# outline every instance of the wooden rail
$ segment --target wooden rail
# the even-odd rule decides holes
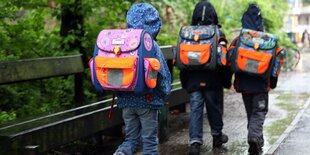
[[[21,121],[13,122],[9,124],[0,125],[0,155],[38,154],[59,146],[90,135],[109,128],[122,125],[123,123],[120,110],[114,106],[112,121],[107,118],[110,107],[106,107],[107,103],[111,101],[111,99],[106,100],[86,105],[60,112],[35,118]],[[72,56],[26,60],[14,62],[0,62],[0,73],[2,70],[4,75],[8,77],[0,77],[0,84],[7,84],[17,82],[67,75],[73,74],[77,74],[84,71],[80,55]],[[175,88],[172,92],[167,101],[167,105],[163,107],[167,109],[174,106],[185,105],[190,100],[186,92],[180,88]],[[173,59],[173,46],[162,46],[161,48],[164,55],[168,61]],[[167,120],[168,110],[162,110],[167,112],[162,114],[164,119],[160,121],[159,128],[160,132],[166,132],[167,124]],[[48,73],[40,73],[44,70],[48,70]],[[171,69],[173,64],[168,64]]]
[[[0,74],[1,72],[0,80],[0,84],[6,84],[24,81],[33,80],[52,77],[67,75],[83,72],[84,70],[83,64],[82,62],[81,55],[74,55],[70,56],[56,57],[47,58],[29,59],[10,62],[0,62]]]

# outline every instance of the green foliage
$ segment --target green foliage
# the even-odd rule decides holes
[[[79,53],[76,51],[68,51],[63,44],[70,41],[70,37],[62,38],[59,34],[59,24],[48,30],[49,25],[48,20],[53,20],[53,10],[47,8],[46,1],[35,1],[11,1],[1,2],[4,7],[1,12],[0,17],[0,61],[7,61],[31,58],[65,55],[76,53]],[[73,83],[73,78],[52,78],[54,79],[43,80],[0,86],[0,112],[1,110],[0,122],[11,120],[17,118],[46,112],[50,112],[65,109],[65,107],[72,107]]]
[[[310,0],[302,0],[302,2],[304,6],[309,5],[310,5]]]
[[[35,81],[0,86],[0,96],[1,100],[0,104],[1,110],[8,112],[9,110],[11,115],[18,117],[25,117],[31,115],[36,115],[42,113],[49,112],[53,112],[63,110],[68,108],[72,108],[72,103],[74,91],[73,88],[73,78],[74,77],[70,76],[66,78],[55,78],[43,80],[39,80]]]
[[[164,0],[160,0],[162,1],[157,1],[151,4],[154,4],[155,8],[156,7],[160,14],[161,15],[162,23],[161,31],[157,38],[159,44],[162,45],[176,45],[180,28],[184,25],[190,25],[192,13],[193,10],[196,2],[196,0],[182,0],[176,1]],[[166,11],[169,7],[172,9],[172,13],[168,15],[167,15]]]
[[[128,27],[127,26],[126,21],[126,14],[131,4],[129,1],[120,0],[116,0],[110,1],[111,0],[100,1],[96,3],[95,3],[91,0],[84,0],[82,5],[85,13],[85,29],[86,33],[84,38],[82,38],[83,46],[85,49],[89,49],[87,52],[87,56],[90,58],[92,55],[92,51],[96,38],[96,37],[102,29],[124,28]]]
[[[0,54],[0,60],[14,60],[30,58],[42,57],[60,55],[64,55],[64,52],[60,46],[61,44],[61,39],[57,32],[49,32],[45,31],[45,18],[48,12],[48,10],[42,8],[30,9],[25,10],[23,7],[9,5],[6,14],[9,16],[2,16],[0,26],[0,36],[1,40],[0,47],[1,45]]]
[[[0,14],[0,61],[5,61],[52,56],[69,55],[79,53],[78,49],[70,48],[70,44],[74,43],[76,39],[81,40],[83,46],[87,51],[88,58],[91,57],[94,43],[97,35],[102,29],[126,27],[126,23],[125,19],[126,13],[132,2],[120,0],[103,0],[97,3],[90,0],[54,0],[55,4],[54,8],[48,8],[48,0],[25,0],[21,1],[1,1],[2,10]],[[73,97],[74,93],[74,80],[72,76],[63,78],[57,78],[0,86],[0,107],[1,113],[0,118],[0,122],[6,121],[21,117],[49,112],[53,112],[74,107]],[[65,37],[60,37],[60,25],[62,8],[67,7],[73,11],[79,2],[81,2],[79,13],[84,16],[84,25],[79,25],[80,29],[84,29],[85,35],[81,38],[78,36],[79,32],[70,33]],[[99,95],[96,94],[90,81],[89,72],[87,72],[87,79],[84,84],[87,97],[86,102],[94,102]]]
[[[0,123],[10,121],[16,119],[16,115],[15,112],[0,111]]]

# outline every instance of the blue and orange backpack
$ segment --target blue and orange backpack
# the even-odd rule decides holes
[[[175,63],[178,68],[182,70],[184,69],[191,70],[205,70],[203,69],[212,70],[216,70],[218,66],[225,66],[227,62],[226,56],[227,54],[227,49],[218,43],[219,39],[219,28],[215,25],[200,25],[196,26],[184,26],[180,28],[178,43],[176,48]]]
[[[283,49],[279,48],[277,44],[278,39],[277,36],[269,33],[247,29],[242,29],[238,40],[237,41],[236,46],[231,48],[232,50],[229,51],[230,55],[231,67],[234,72],[242,72],[250,75],[259,76],[265,78],[269,78],[271,75],[275,77],[279,75],[281,66],[283,62],[283,59],[277,59],[277,57]]]

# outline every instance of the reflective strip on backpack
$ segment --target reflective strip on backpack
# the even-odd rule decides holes
[[[221,59],[226,59],[226,54],[222,53],[221,55]]]
[[[199,52],[189,51],[188,54],[188,58],[190,66],[191,65],[200,65],[200,62],[201,52]]]
[[[148,79],[157,79],[157,77],[158,71],[154,70],[149,70],[148,73]]]
[[[108,72],[108,85],[113,86],[122,86],[123,82],[123,69],[109,69]]]
[[[258,71],[259,61],[255,61],[255,60],[248,59],[246,65],[246,70],[253,73],[257,73]]]

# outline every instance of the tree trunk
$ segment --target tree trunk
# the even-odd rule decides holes
[[[69,35],[73,35],[75,36],[75,40],[71,43],[69,43],[69,50],[71,51],[77,49],[79,50],[82,55],[83,64],[85,69],[87,66],[87,62],[86,51],[82,45],[81,39],[84,35],[84,23],[82,9],[81,0],[75,0],[75,2],[71,4],[64,4],[62,5],[61,14],[61,26],[60,35],[64,37],[66,37]],[[75,77],[75,96],[74,98],[76,106],[81,106],[84,102],[83,78],[83,74],[76,74]]]

